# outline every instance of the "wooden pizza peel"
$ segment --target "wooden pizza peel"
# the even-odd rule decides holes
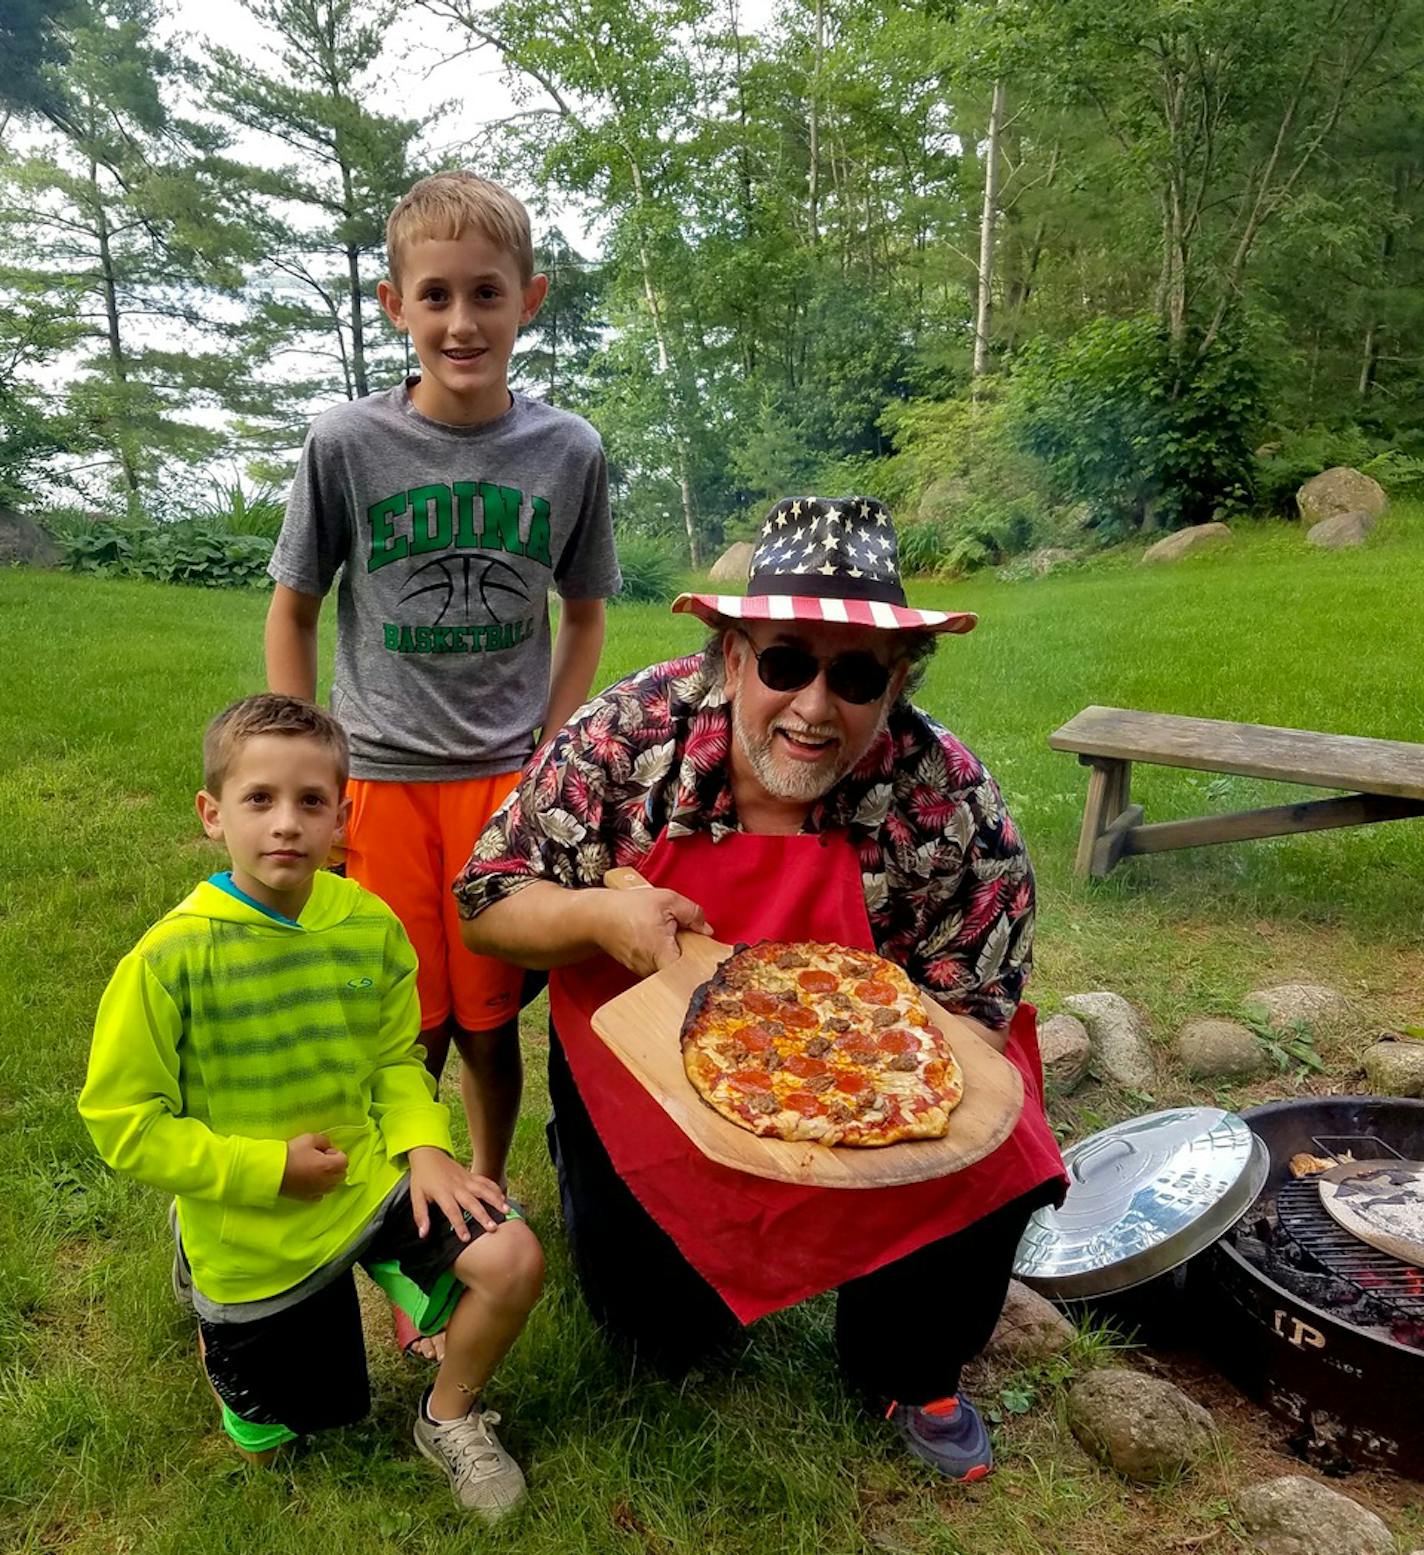
[[[1424,1162],[1394,1159],[1342,1163],[1328,1171],[1320,1180],[1321,1204],[1336,1223],[1362,1241],[1402,1261],[1424,1268]]]
[[[1017,1122],[1025,1099],[1020,1072],[967,1024],[925,996],[926,1010],[948,1037],[963,1074],[964,1094],[942,1139],[910,1141],[885,1147],[834,1147],[761,1138],[726,1120],[701,1099],[684,1073],[679,1038],[691,995],[735,948],[698,933],[678,933],[679,959],[601,1006],[592,1017],[593,1029],[689,1138],[710,1159],[752,1175],[795,1184],[843,1188],[872,1188],[909,1184],[954,1173],[986,1157],[1008,1137]],[[647,888],[648,883],[635,870],[620,868],[605,873],[604,884],[613,889]]]

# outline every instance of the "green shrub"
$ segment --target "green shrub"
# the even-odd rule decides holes
[[[215,482],[210,500],[189,507],[189,516],[199,522],[235,535],[257,535],[275,543],[285,515],[286,501],[279,488],[272,484],[260,484],[249,494],[238,479],[227,482]]]
[[[1255,484],[1258,504],[1264,511],[1296,517],[1295,493],[1304,482],[1324,470],[1340,465],[1360,467],[1378,453],[1378,447],[1361,428],[1355,427],[1332,429],[1316,425],[1291,432],[1265,445],[1256,465]]]
[[[1089,503],[1097,528],[1113,539],[1145,526],[1173,529],[1210,520],[1219,508],[1232,512],[1250,502],[1254,470],[1252,436],[1262,419],[1262,387],[1244,342],[1224,335],[1203,353],[1189,342],[1179,351],[1156,318],[1141,316],[1124,320],[1097,319],[1062,342],[1034,341],[1022,354],[1008,386],[1008,419],[1015,441],[1047,463],[1058,498]]]
[[[623,581],[621,592],[611,602],[669,602],[676,592],[680,574],[679,558],[667,542],[645,536],[621,534],[617,539],[618,559]]]
[[[259,535],[235,534],[208,522],[192,519],[160,525],[144,521],[110,521],[88,515],[72,515],[51,528],[71,570],[108,577],[134,577],[212,587],[259,587],[267,585],[266,568],[273,542]]]

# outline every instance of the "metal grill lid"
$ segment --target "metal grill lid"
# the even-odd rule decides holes
[[[1256,1199],[1269,1172],[1269,1152],[1240,1116],[1216,1107],[1184,1107],[1157,1112],[1110,1127],[1069,1148],[1063,1156],[1070,1183],[1062,1208],[1040,1208],[1031,1219],[1016,1254],[1015,1275],[1048,1296],[1069,1300],[1121,1291],[1174,1269],[1221,1236]]]

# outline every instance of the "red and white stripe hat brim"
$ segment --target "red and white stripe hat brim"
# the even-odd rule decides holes
[[[678,596],[670,607],[674,613],[691,613],[713,627],[729,620],[762,621],[790,621],[855,625],[890,631],[923,631],[962,634],[973,630],[978,620],[976,613],[921,610],[877,600],[849,599],[800,595],[710,595],[687,593]]]

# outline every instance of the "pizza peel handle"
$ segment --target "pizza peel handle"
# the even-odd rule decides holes
[[[705,980],[725,957],[731,953],[732,947],[703,934],[680,930],[676,936],[679,950],[700,972],[699,982]],[[620,866],[606,871],[602,878],[603,887],[612,890],[652,889],[651,885],[635,868]]]
[[[925,997],[925,1009],[949,1038],[964,1077],[965,1094],[943,1138],[908,1142],[879,1148],[827,1147],[813,1143],[764,1139],[736,1126],[703,1102],[686,1077],[681,1058],[681,1030],[691,996],[733,948],[705,935],[683,932],[678,935],[680,958],[602,1005],[592,1016],[592,1028],[702,1153],[718,1163],[757,1176],[790,1183],[843,1188],[870,1188],[901,1185],[949,1175],[987,1156],[1011,1134],[1024,1104],[1023,1082],[1018,1070],[965,1023]],[[602,880],[608,889],[635,889],[649,885],[634,869],[622,867],[607,871]]]

